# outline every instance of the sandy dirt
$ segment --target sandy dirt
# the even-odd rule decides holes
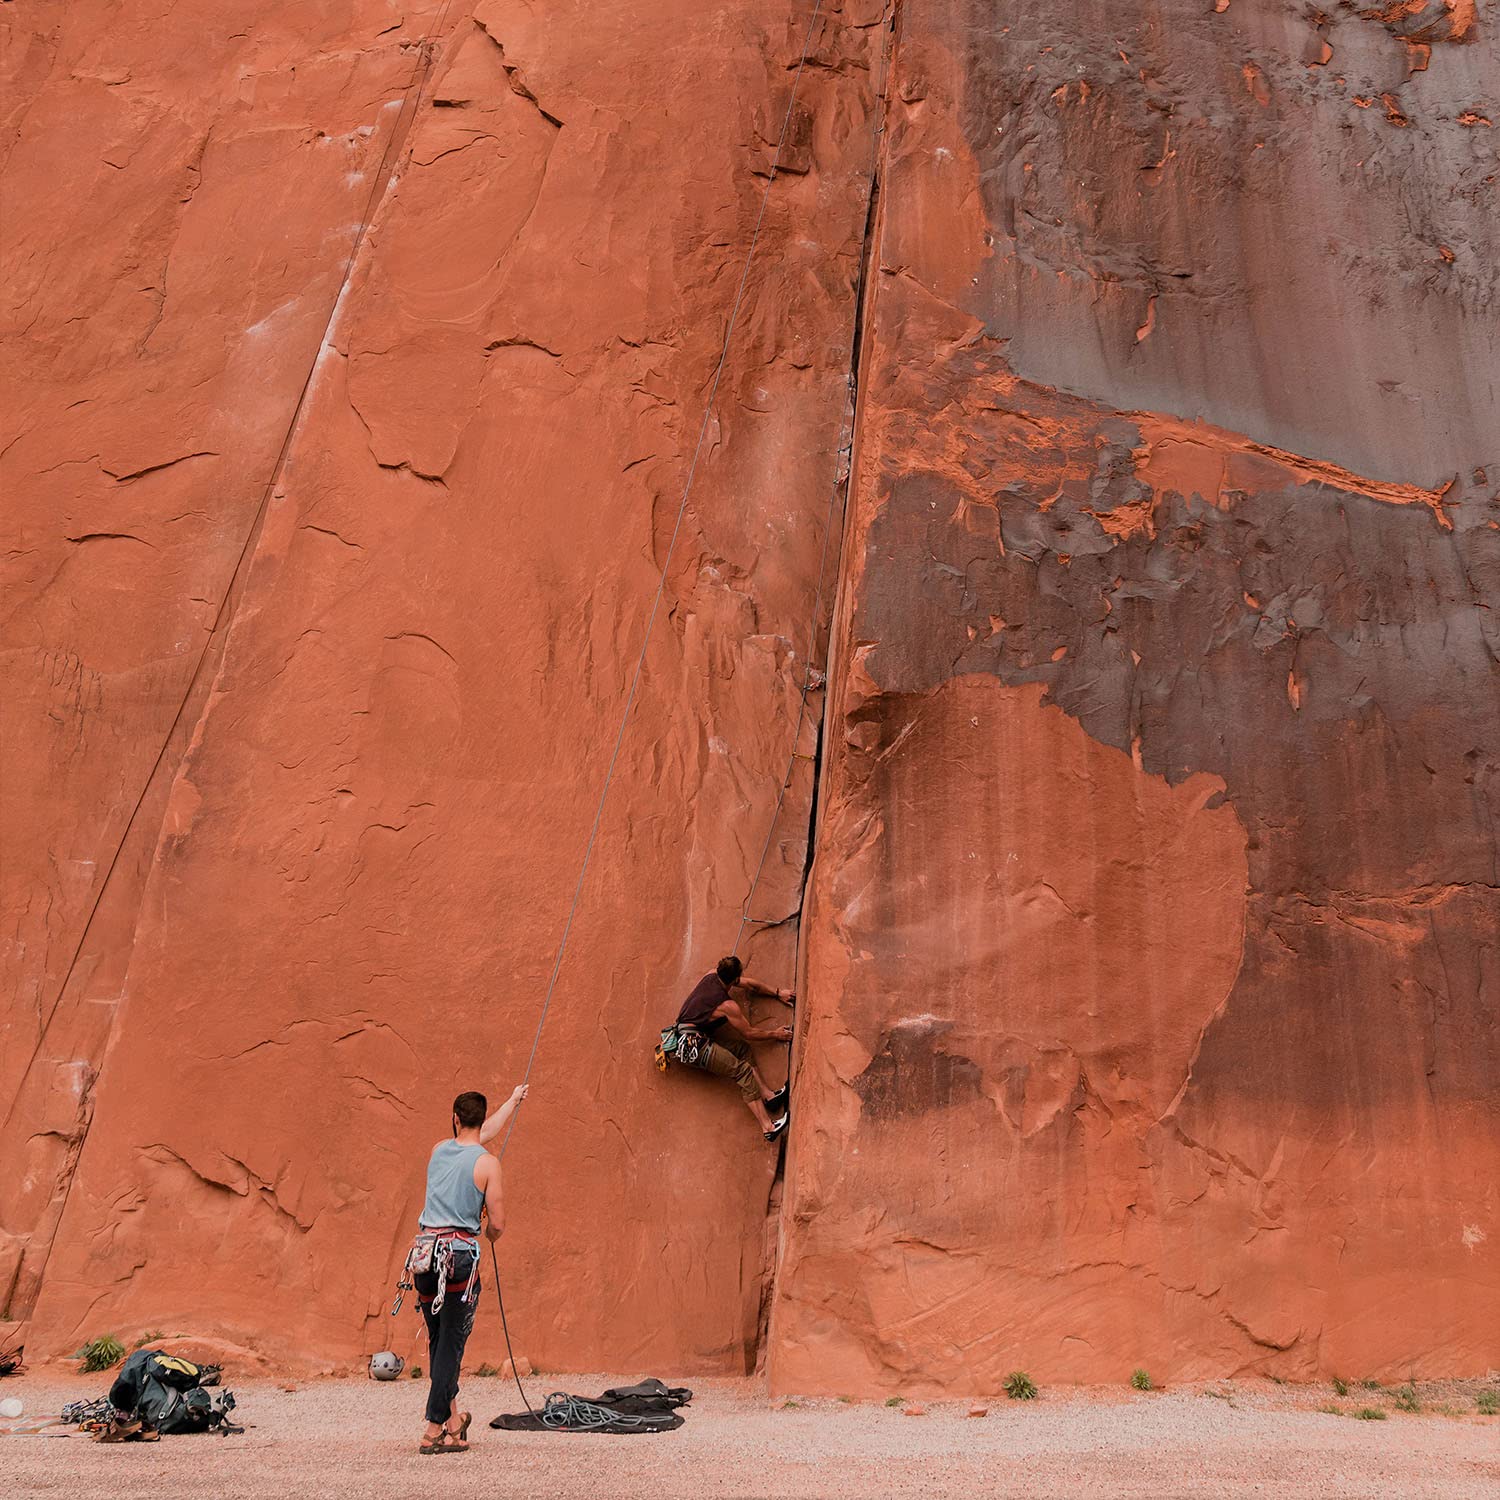
[[[502,1433],[481,1424],[497,1412],[517,1409],[514,1387],[495,1379],[469,1379],[464,1394],[477,1422],[471,1452],[436,1460],[415,1453],[424,1386],[414,1381],[317,1380],[288,1391],[269,1381],[229,1382],[248,1427],[242,1437],[176,1437],[150,1445],[101,1446],[63,1429],[29,1431],[68,1400],[101,1393],[108,1381],[46,1373],[4,1381],[0,1395],[22,1397],[28,1410],[20,1421],[0,1422],[0,1485],[9,1496],[104,1495],[120,1500],[196,1497],[412,1497],[441,1484],[477,1496],[708,1498],[933,1496],[1122,1497],[1130,1496],[1442,1497],[1500,1496],[1500,1419],[1474,1415],[1475,1384],[1419,1387],[1424,1410],[1416,1416],[1396,1411],[1392,1393],[1356,1389],[1341,1401],[1327,1389],[1237,1383],[1145,1394],[1113,1389],[1045,1391],[1035,1403],[992,1402],[985,1417],[969,1417],[965,1402],[925,1402],[925,1416],[907,1416],[901,1408],[826,1400],[775,1402],[753,1381],[697,1380],[685,1427],[672,1434],[630,1437]],[[534,1402],[557,1384],[586,1395],[631,1377],[538,1377],[527,1383]],[[1384,1408],[1387,1420],[1365,1422],[1317,1408]]]

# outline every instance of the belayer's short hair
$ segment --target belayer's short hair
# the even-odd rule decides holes
[[[473,1091],[458,1094],[453,1103],[453,1112],[462,1128],[475,1128],[483,1124],[487,1114],[487,1101],[484,1094]]]
[[[743,964],[739,957],[732,955],[723,958],[716,964],[716,972],[719,979],[727,985],[732,985],[738,981],[743,971]]]

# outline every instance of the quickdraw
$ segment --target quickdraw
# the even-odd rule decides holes
[[[400,1311],[406,1291],[415,1290],[415,1276],[431,1272],[436,1275],[437,1286],[431,1306],[434,1313],[439,1312],[445,1301],[449,1281],[452,1277],[456,1249],[465,1257],[472,1256],[472,1263],[462,1301],[472,1301],[477,1288],[478,1242],[474,1236],[464,1231],[419,1230],[407,1254],[391,1310],[392,1317]]]
[[[655,1050],[655,1060],[658,1071],[666,1072],[668,1060],[674,1060],[685,1066],[701,1069],[705,1069],[708,1052],[712,1044],[712,1039],[690,1026],[674,1026],[661,1031],[661,1041]]]

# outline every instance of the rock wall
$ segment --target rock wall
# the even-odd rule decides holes
[[[1123,1380],[1137,1364],[1168,1376],[1478,1373],[1500,1358],[1500,862],[1500,700],[1495,613],[1500,551],[1494,27],[1461,3],[1315,10],[1274,0],[1124,5],[905,1],[896,45],[820,826],[806,937],[807,995],[771,1352],[774,1385],[809,1392],[991,1390],[1016,1366],[1055,1380]]]
[[[761,0],[701,8],[472,3],[79,7],[6,7],[7,380],[4,579],[5,997],[0,1004],[0,1311],[42,1355],[99,1332],[181,1328],[315,1368],[416,1339],[384,1314],[430,1146],[459,1087],[505,1091],[524,1067],[662,567],[666,590],[508,1168],[516,1203],[501,1255],[522,1352],[543,1367],[744,1370],[765,1353],[778,1390],[990,1392],[1011,1367],[1048,1379],[1475,1372],[1500,1361],[1500,955],[1496,229],[1497,28],[1470,0],[1313,9],[1285,0],[1168,0],[1163,4],[852,0],[809,13]],[[747,957],[778,983],[802,965],[797,1110],[785,1176],[721,1086],[649,1067],[656,1027],[734,934],[766,840]],[[814,786],[821,693],[800,701],[842,548],[828,720]],[[755,226],[758,248],[676,544],[677,511]],[[482,1317],[471,1358],[496,1360],[499,1320]],[[837,486],[854,446],[846,537]],[[780,174],[766,183],[795,82]]]
[[[807,20],[781,5],[535,8],[515,0],[409,8],[358,0],[309,25],[302,5],[8,14],[20,76],[6,193],[19,209],[16,371],[25,391],[8,455],[20,497],[6,659],[27,710],[9,719],[9,963],[0,1287],[38,1355],[99,1331],[183,1327],[282,1358],[337,1362],[416,1335],[385,1316],[430,1148],[460,1087],[506,1092],[524,1068],[795,77],[799,91],[630,726],[507,1171],[519,1187],[504,1255],[523,1353],[542,1366],[743,1370],[757,1356],[774,1160],[745,1113],[706,1081],[657,1075],[650,1050],[686,989],[735,939],[752,872],[771,838],[747,957],[779,983],[791,977],[813,772],[800,758],[775,829],[771,822],[792,750],[816,744],[800,695],[822,562],[831,596],[839,538],[823,535],[850,415],[848,373],[870,183],[879,7],[846,5],[819,21],[798,78]],[[497,1357],[499,1320],[484,1318],[473,1358]]]

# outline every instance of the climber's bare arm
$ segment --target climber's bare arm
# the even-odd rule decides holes
[[[748,977],[742,977],[737,985],[750,995],[779,1001],[791,1006],[795,1000],[795,993],[789,989],[777,989]]]
[[[485,1235],[491,1242],[498,1240],[504,1232],[505,1216],[502,1188],[502,1169],[498,1159],[489,1155],[483,1155],[476,1161],[474,1171],[474,1183],[483,1192],[486,1215]]]
[[[527,1096],[529,1085],[523,1084],[516,1088],[504,1104],[485,1120],[480,1129],[479,1139],[481,1144],[486,1144],[504,1130],[520,1104]]]
[[[721,1003],[714,1011],[714,1015],[723,1019],[731,1031],[746,1041],[756,1042],[791,1041],[792,1031],[791,1026],[767,1024],[752,1024],[740,1006],[734,1000],[730,999]]]

